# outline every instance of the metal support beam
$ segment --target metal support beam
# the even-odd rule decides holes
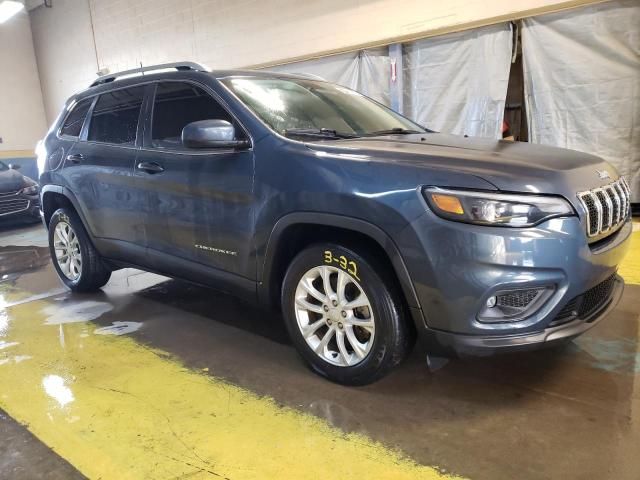
[[[401,43],[388,45],[389,57],[391,62],[390,81],[390,98],[391,108],[397,112],[402,114],[404,113],[403,98],[403,68],[402,45]]]

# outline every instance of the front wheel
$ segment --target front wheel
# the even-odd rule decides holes
[[[282,306],[286,325],[293,342],[302,356],[315,372],[335,382],[350,385],[362,385],[374,382],[385,375],[407,355],[411,346],[411,333],[406,323],[401,300],[394,284],[384,280],[390,278],[389,271],[366,252],[359,253],[344,246],[332,244],[322,244],[309,247],[296,256],[289,267],[284,280],[282,295]]]
[[[97,290],[106,284],[112,272],[105,266],[90,240],[80,219],[75,211],[65,208],[61,208],[54,212],[49,223],[49,245],[51,257],[57,274],[67,287],[76,292],[89,292]]]

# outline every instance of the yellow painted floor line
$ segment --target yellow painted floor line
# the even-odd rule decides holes
[[[619,273],[624,278],[626,283],[633,284],[640,284],[640,231],[634,228],[634,232],[632,233],[631,246],[627,255],[620,266]],[[633,226],[640,225],[640,222],[635,222]]]
[[[45,324],[56,308],[55,300],[40,300],[0,310],[0,407],[23,424],[42,441],[91,479],[158,479],[177,478],[282,479],[327,478],[406,479],[410,478],[433,479],[451,478],[430,467],[418,465],[400,454],[360,435],[341,432],[315,417],[276,405],[273,401],[212,377],[188,369],[162,352],[152,350],[125,336],[95,335],[97,325],[87,322]]]

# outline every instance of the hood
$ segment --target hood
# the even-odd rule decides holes
[[[357,154],[373,162],[384,162],[413,167],[420,182],[427,184],[430,176],[429,171],[437,170],[471,174],[484,179],[500,190],[516,192],[559,194],[574,202],[577,192],[608,184],[619,177],[615,169],[601,158],[588,154],[570,150],[534,144],[432,133],[371,137],[334,141],[324,141],[307,144],[308,148],[334,153]],[[601,179],[599,173],[605,169],[610,178]]]
[[[18,172],[18,171],[10,169],[5,171],[0,171],[0,194],[10,192],[14,192],[23,188],[34,184],[33,180],[29,179]]]

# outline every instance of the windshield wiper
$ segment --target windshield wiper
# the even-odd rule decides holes
[[[340,139],[353,138],[357,138],[358,135],[341,132],[332,129],[324,128],[290,128],[283,131],[284,135],[289,136],[307,136],[323,138],[336,138]]]
[[[426,133],[422,131],[400,128],[391,128],[393,129],[375,131],[366,134],[366,136],[390,135],[396,135],[415,134]]]

